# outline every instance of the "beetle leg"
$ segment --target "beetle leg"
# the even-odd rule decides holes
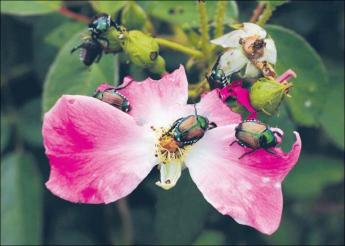
[[[217,127],[216,123],[212,122],[208,125],[210,125],[208,129],[209,130],[210,130]]]
[[[78,46],[73,48],[72,48],[70,52],[71,54],[77,50],[81,48],[83,48],[84,43],[83,45],[83,43]]]
[[[100,60],[102,56],[102,50],[97,56],[96,61],[95,59],[95,63],[98,63]]]
[[[241,145],[238,140],[234,140],[229,146],[231,146],[235,143],[239,143],[237,144]]]
[[[280,132],[276,131],[273,131],[273,133],[278,135],[278,136],[282,138],[283,136]]]
[[[270,149],[265,149],[265,151],[273,155],[278,156],[278,154],[274,151]]]
[[[257,152],[257,149],[253,149],[253,150],[246,152],[239,157],[238,159],[242,159],[244,156],[254,153],[256,150]]]

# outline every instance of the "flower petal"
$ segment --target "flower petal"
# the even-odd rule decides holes
[[[261,39],[265,38],[267,34],[265,30],[261,27],[259,25],[252,23],[250,23],[246,22],[248,23],[243,23],[243,29],[246,34],[246,36],[242,37],[242,38],[255,35],[259,37]]]
[[[219,67],[222,68],[226,76],[228,76],[242,69],[246,64],[249,61],[243,53],[241,48],[237,48],[239,49],[230,49],[224,53],[221,57],[219,61]]]
[[[240,29],[241,30],[236,30],[226,34],[218,38],[211,40],[211,43],[222,46],[222,47],[226,48],[230,47],[233,48],[238,47],[240,46],[239,39],[246,35],[244,31]]]
[[[188,94],[188,83],[185,72],[184,67],[181,65],[179,69],[175,70],[173,73],[164,75],[160,80],[153,80],[149,78],[141,82],[133,82],[128,84],[125,88],[121,89],[121,94],[127,97],[132,107],[129,113],[131,115],[136,119],[137,123],[141,125],[149,123],[156,126],[162,126],[170,124],[176,120],[180,115],[180,106],[187,104]]]
[[[260,61],[266,61],[274,65],[276,62],[277,56],[277,52],[274,41],[271,39],[265,39],[266,47],[265,45],[264,51],[264,55],[257,60]]]
[[[295,133],[297,140],[289,153],[284,153],[278,148],[274,148],[277,156],[271,154],[261,149],[240,159],[238,159],[248,148],[241,147],[236,144],[229,146],[235,139],[235,129],[236,125],[219,127],[207,132],[202,140],[196,143],[191,150],[185,161],[192,178],[202,193],[206,200],[214,206],[217,210],[223,214],[232,216],[238,223],[251,226],[266,234],[271,234],[276,231],[280,223],[283,202],[281,188],[281,183],[286,175],[297,162],[301,149],[301,141],[298,133]]]
[[[210,122],[214,122],[218,126],[222,126],[235,123],[241,121],[241,115],[232,111],[231,110],[226,104],[224,104],[220,98],[217,90],[213,90],[213,91],[203,95],[200,102],[197,105],[198,114],[207,117]]]
[[[156,185],[166,190],[168,190],[174,187],[176,184],[181,175],[182,165],[181,163],[177,162],[170,162],[168,163],[159,165],[160,171],[160,181],[158,181],[157,180]]]
[[[257,69],[257,68],[252,62],[248,62],[246,67],[245,72],[243,76],[245,78],[257,78],[260,74],[261,73],[259,69]]]
[[[115,201],[131,193],[136,187],[148,174],[154,165],[154,136],[149,130],[137,125],[132,117],[113,107],[92,97],[80,96],[62,96],[52,109],[45,114],[43,128],[44,146],[51,165],[51,171],[49,179],[45,186],[56,195],[71,202],[94,203],[107,203]]]

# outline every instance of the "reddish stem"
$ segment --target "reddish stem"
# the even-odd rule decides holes
[[[83,23],[88,24],[90,23],[90,18],[86,16],[78,14],[70,10],[64,6],[61,6],[59,10],[59,13],[70,18],[74,20],[76,20]]]
[[[286,71],[280,76],[276,79],[279,83],[283,83],[281,82],[286,81],[293,77],[294,78],[298,77],[297,76],[295,72],[292,70],[290,69]]]

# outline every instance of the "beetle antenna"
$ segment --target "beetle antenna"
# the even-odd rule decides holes
[[[195,113],[196,119],[197,117],[197,113],[196,104],[192,105],[194,106]]]

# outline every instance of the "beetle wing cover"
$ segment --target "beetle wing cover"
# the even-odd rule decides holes
[[[120,109],[121,109],[124,101],[124,97],[123,99],[120,95],[114,93],[104,92],[103,95],[102,101],[112,105]]]
[[[267,126],[264,124],[260,122],[254,121],[247,121],[242,123],[242,130],[249,132],[253,134],[260,134],[264,132],[266,130]]]
[[[241,142],[242,143],[251,148],[255,149],[260,147],[259,140],[260,139],[253,134],[249,132],[245,131],[240,131],[238,132],[237,132],[236,136]]]
[[[196,119],[197,118],[193,115],[186,117],[180,124],[178,127],[179,131],[182,133],[183,133],[190,130],[190,129],[194,127],[197,122]]]

